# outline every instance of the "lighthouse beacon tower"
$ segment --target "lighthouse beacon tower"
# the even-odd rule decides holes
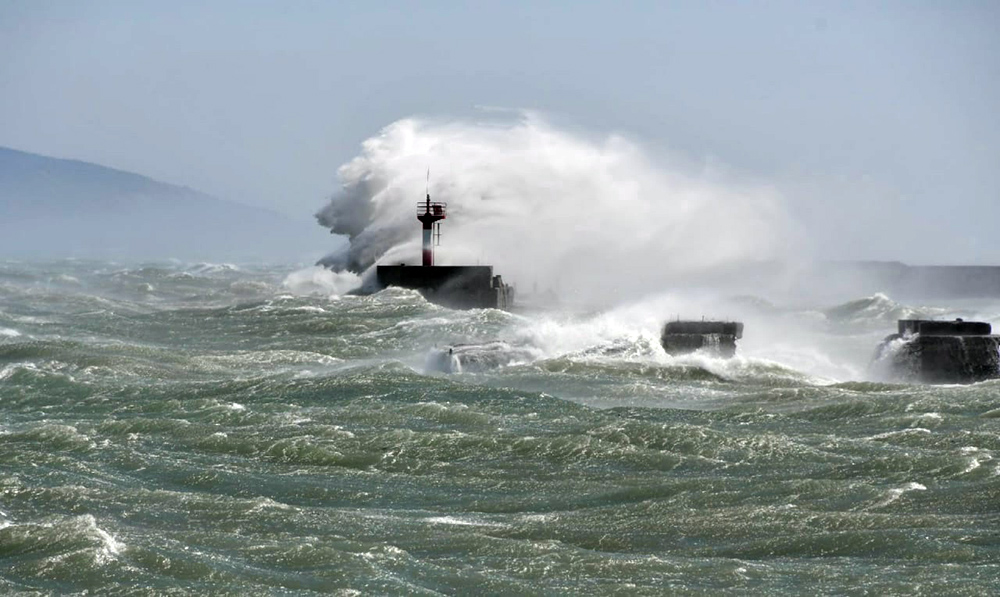
[[[440,241],[440,220],[446,219],[446,204],[441,202],[431,202],[429,192],[426,196],[426,201],[417,205],[417,218],[422,224],[422,266],[427,267],[434,265],[433,249],[435,237]]]
[[[435,265],[434,247],[440,244],[440,222],[446,218],[447,203],[432,201],[428,192],[425,200],[417,203],[417,219],[422,225],[422,253],[420,266],[394,265],[378,265],[376,269],[377,280],[382,287],[395,286],[417,290],[429,301],[453,308],[483,308],[510,309],[513,304],[514,288],[504,283],[500,275],[493,276],[493,266],[446,265]]]

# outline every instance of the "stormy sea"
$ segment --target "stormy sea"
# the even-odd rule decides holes
[[[1000,567],[1000,382],[930,387],[884,380],[870,361],[877,343],[904,317],[964,317],[1000,322],[1000,302],[912,304],[881,293],[835,304],[785,304],[754,296],[727,297],[718,311],[746,323],[735,359],[666,355],[659,343],[660,327],[690,304],[668,291],[598,308],[542,300],[521,287],[519,309],[455,311],[429,303],[415,292],[391,288],[365,297],[345,294],[328,271],[297,266],[69,261],[26,263],[6,261],[0,272],[0,594],[79,594],[532,594],[706,595],[755,593],[981,595],[997,592]]]

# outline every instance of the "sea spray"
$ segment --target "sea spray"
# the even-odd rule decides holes
[[[426,172],[430,170],[429,192],[434,200],[448,203],[449,217],[437,255],[441,264],[492,264],[510,281],[557,291],[563,298],[620,301],[677,284],[676,277],[748,261],[779,259],[799,248],[796,227],[774,187],[727,182],[707,173],[690,174],[675,160],[656,160],[642,145],[616,134],[598,140],[557,128],[537,115],[527,114],[508,122],[437,121],[412,117],[394,123],[363,143],[362,153],[338,170],[342,188],[317,215],[319,222],[349,239],[349,245],[323,260],[332,269],[362,272],[377,262],[418,264],[419,229],[414,220],[415,205],[423,196]]]
[[[361,285],[361,277],[353,272],[345,271],[336,272],[319,266],[308,267],[288,274],[283,283],[283,287],[297,295],[332,296],[341,295]]]

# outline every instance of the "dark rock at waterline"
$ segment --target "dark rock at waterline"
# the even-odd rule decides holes
[[[915,320],[899,320],[898,325],[899,332],[886,337],[877,350],[874,363],[882,372],[895,379],[928,383],[972,383],[1000,377],[1000,336],[991,334],[991,324],[983,322],[967,322],[960,319],[953,321]]]
[[[671,355],[685,354],[701,350],[720,357],[729,358],[734,357],[736,350],[736,340],[741,338],[743,334],[743,322],[705,321],[672,321],[665,324],[661,337],[661,343],[665,351]]]

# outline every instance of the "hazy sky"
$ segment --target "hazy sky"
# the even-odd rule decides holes
[[[359,144],[395,120],[408,116],[469,117],[481,106],[540,110],[559,124],[595,135],[620,133],[649,147],[682,154],[695,162],[722,164],[736,175],[777,185],[825,257],[900,259],[916,262],[1000,262],[1000,2],[377,2],[184,2],[3,0],[0,9],[0,146],[97,162],[308,219],[336,188],[336,168],[359,152]]]

